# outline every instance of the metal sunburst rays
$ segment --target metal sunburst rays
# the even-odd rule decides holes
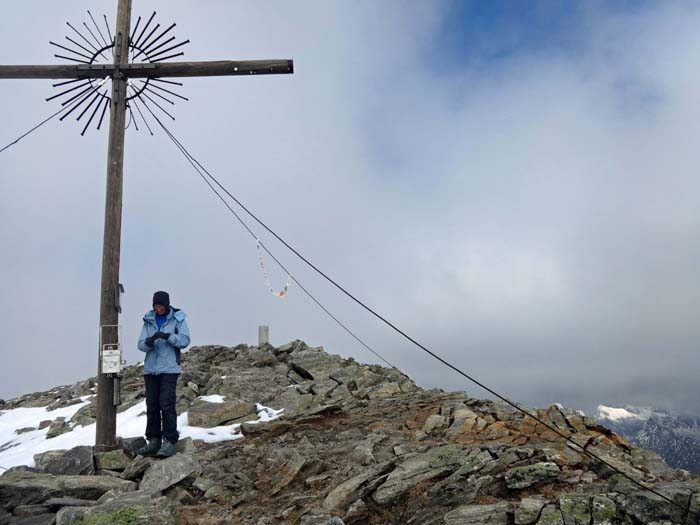
[[[65,45],[50,41],[51,45],[59,49],[61,54],[55,53],[56,58],[89,65],[112,64],[115,42],[107,17],[103,15],[103,28],[88,9],[89,24],[83,21],[80,29],[67,22],[71,32]],[[53,84],[54,88],[70,87],[45,100],[59,100],[66,111],[60,118],[61,122],[76,111],[76,122],[89,115],[80,135],[84,135],[92,123],[96,121],[96,129],[100,130],[111,99],[109,86],[104,87],[110,77],[99,79],[75,79]],[[129,127],[132,123],[139,132],[139,120],[153,136],[147,117],[153,106],[175,121],[174,116],[163,107],[163,102],[174,106],[176,98],[189,100],[175,91],[182,83],[155,77],[143,79],[132,79],[128,81],[126,105],[129,117]],[[171,32],[176,26],[175,22],[163,30],[157,21],[155,10],[143,25],[139,16],[129,38],[130,62],[159,63],[185,54],[179,49],[188,44],[189,40],[173,43],[177,39]]]

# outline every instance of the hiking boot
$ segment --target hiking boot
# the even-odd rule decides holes
[[[148,457],[155,457],[161,447],[161,438],[153,438],[149,439],[147,445],[141,448],[136,451],[137,455]]]
[[[175,455],[177,451],[175,444],[166,439],[163,439],[162,444],[156,455],[158,457],[162,458],[169,457]]]

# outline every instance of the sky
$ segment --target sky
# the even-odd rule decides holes
[[[169,128],[215,176],[293,246],[358,297],[436,353],[508,397],[534,407],[558,403],[590,411],[598,405],[650,405],[698,414],[700,268],[699,149],[700,103],[696,88],[700,71],[700,5],[680,1],[362,2],[134,1],[134,20],[157,9],[160,23],[177,22],[177,36],[192,40],[185,50],[187,60],[288,58],[295,60],[295,75],[186,79]],[[51,122],[0,155],[0,326],[2,330],[0,396],[7,398],[95,375],[107,140],[105,130],[80,136],[80,122]],[[122,317],[124,358],[131,364],[142,359],[135,342],[154,290],[169,290],[173,304],[187,312],[194,345],[256,343],[258,325],[267,324],[275,346],[297,339],[364,362],[378,362],[293,285],[283,300],[266,291],[255,243],[203,183],[164,134],[149,135],[130,126],[126,136],[121,280],[125,287]],[[487,395],[410,344],[332,288],[257,227],[256,233],[316,298],[387,359],[424,386]],[[85,1],[14,3],[0,22],[0,64],[58,63],[48,42],[65,38],[67,21],[88,21]],[[56,110],[49,80],[4,80],[0,82],[0,142],[3,146]],[[91,1],[90,9],[113,20],[117,2]],[[266,257],[273,288],[282,287],[287,276]]]

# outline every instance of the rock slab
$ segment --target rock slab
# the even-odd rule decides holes
[[[104,476],[58,476],[49,474],[20,471],[13,471],[0,476],[0,505],[8,511],[19,505],[35,504],[44,502],[50,498],[65,497],[92,500],[97,499],[109,490],[124,492],[136,490],[136,484],[130,481]]]
[[[192,456],[183,454],[177,454],[177,455],[155,462],[147,469],[139,486],[140,491],[151,493],[164,490],[173,485],[189,477],[196,477],[202,472],[199,464]]]

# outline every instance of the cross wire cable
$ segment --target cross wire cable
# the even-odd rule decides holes
[[[76,101],[63,107],[58,111],[54,113],[32,128],[28,131],[23,134],[16,139],[0,149],[0,154],[12,146],[16,144],[29,135],[65,111],[72,108],[78,102],[82,102],[84,101],[83,97],[79,97]],[[95,87],[93,89],[88,95],[89,96],[98,90],[104,84],[104,80]]]
[[[16,139],[5,146],[0,150],[0,154],[1,153],[8,149],[12,146],[16,144],[24,138],[44,125],[67,109],[67,107],[63,107],[58,111],[53,114],[35,126],[25,133],[20,136]]]
[[[201,171],[207,174],[210,179],[253,219],[304,262],[351,299],[413,344],[440,362],[526,416],[531,418],[566,441],[588,456],[611,469],[642,489],[656,495],[682,511],[685,516],[689,514],[698,517],[697,513],[692,512],[669,497],[653,488],[646,485],[578,443],[551,424],[538,417],[461,370],[427,348],[357,298],[314,265],[265,224],[233,195],[195,158],[188,151],[160,121],[156,118],[159,124],[187,158],[193,166],[198,167],[197,172],[201,175]]]
[[[251,212],[196,160],[159,120],[159,123],[170,137],[187,157],[190,162],[194,161],[198,168],[197,172],[201,174],[200,169],[204,171],[215,183],[249,215],[309,266],[361,306],[401,335],[439,361],[523,414],[531,418],[556,434],[591,458],[598,461],[624,477],[640,488],[656,495],[683,511],[684,515],[690,514],[697,515],[658,491],[642,483],[596,454],[577,443],[573,439],[540,418],[531,413],[448,362],[416,341],[382,316],[360,301],[311,263],[267,226]]]
[[[326,307],[295,277],[291,273],[257,236],[249,226],[230,205],[216,188],[211,183],[197,166],[184,147],[164,125],[153,112],[148,105],[142,102],[149,112],[171,140],[181,152],[212,191],[221,201],[256,242],[278,265],[299,288],[324,312],[342,328],[348,334],[366,349],[392,369],[400,370],[392,364],[357,335],[345,324]]]

